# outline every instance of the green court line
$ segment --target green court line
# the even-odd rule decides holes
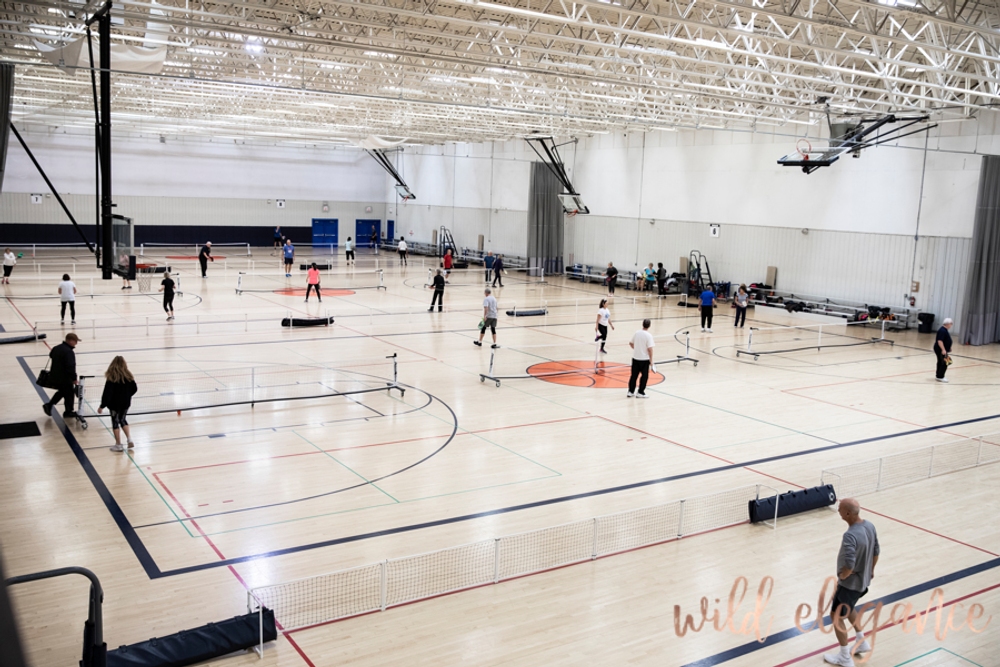
[[[397,503],[401,502],[376,484],[371,481],[339,460],[331,454],[320,447],[298,432],[294,430],[292,432],[322,454],[326,456],[365,482],[370,486],[374,488]]]
[[[983,666],[968,659],[960,655],[942,647],[939,647],[898,664],[894,667],[903,667],[903,666],[914,662],[920,659],[938,652],[943,651],[977,667],[983,667]]]
[[[209,533],[205,534],[211,536],[256,529],[317,518],[336,515],[401,504],[412,503],[454,495],[459,495],[489,489],[538,481],[553,478],[561,475],[550,475],[540,477],[493,485],[477,487],[460,491],[431,496],[401,500],[394,503],[384,503],[314,515],[261,524],[234,529]]]

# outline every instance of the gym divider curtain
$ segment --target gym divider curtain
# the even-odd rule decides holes
[[[0,63],[0,192],[2,192],[9,135],[12,105],[12,98],[14,82],[14,64]]]
[[[562,183],[552,172],[548,166],[541,162],[532,162],[529,195],[528,226],[528,258],[530,267],[544,267],[545,274],[563,273],[563,231],[564,218],[563,209],[557,195],[562,192]]]
[[[970,265],[966,289],[965,309],[962,321],[961,341],[965,344],[982,345],[1000,341],[1000,156],[983,156],[976,210],[975,224]]]

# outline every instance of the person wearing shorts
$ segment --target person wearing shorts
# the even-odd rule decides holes
[[[16,264],[16,256],[9,247],[5,249],[3,257],[3,275],[2,284],[11,284],[9,279],[13,269]]]
[[[499,347],[496,343],[496,328],[498,317],[498,307],[496,299],[491,293],[491,289],[488,286],[484,291],[485,297],[483,303],[483,318],[481,324],[480,335],[478,341],[473,341],[476,346],[482,346],[482,341],[488,328],[491,330],[493,343],[491,346],[494,350]]]
[[[294,259],[294,255],[295,249],[290,239],[286,239],[285,244],[283,247],[284,267],[286,272],[286,277],[291,277],[291,272]]]
[[[606,274],[606,279],[605,279],[608,289],[608,297],[614,297],[618,274],[619,273],[616,267],[614,267],[613,262],[609,262]]]
[[[401,236],[397,248],[398,253],[400,262],[400,265],[407,265],[407,245],[405,241],[405,238]]]
[[[110,449],[116,452],[122,452],[126,448],[121,445],[120,432],[124,430],[126,437],[126,444],[128,449],[134,448],[134,444],[130,435],[130,430],[127,420],[127,413],[130,407],[131,399],[137,392],[137,385],[123,357],[117,355],[112,361],[105,373],[106,382],[104,388],[100,405],[98,409],[99,415],[107,407],[109,411],[115,443]]]
[[[838,585],[831,606],[834,630],[840,646],[839,650],[823,656],[827,663],[844,667],[854,667],[853,654],[868,652],[872,650],[861,629],[860,616],[855,608],[860,598],[867,594],[869,585],[874,575],[874,569],[879,559],[880,549],[876,529],[870,522],[860,518],[860,505],[856,499],[846,498],[840,500],[838,511],[842,519],[849,525],[843,536],[837,559],[837,575]],[[844,622],[846,618],[857,634],[852,648],[849,643],[849,630]]]
[[[315,290],[318,301],[321,303],[320,284],[320,272],[317,267],[316,263],[311,263],[310,267],[307,272],[307,291],[305,299],[305,302],[308,303],[311,290]]]
[[[75,297],[77,293],[76,285],[70,279],[69,274],[63,274],[58,290],[60,296],[61,306],[61,324],[65,324],[65,313],[68,304],[71,314],[71,324],[75,326]]]
[[[609,325],[614,330],[613,324],[610,319],[610,312],[607,308],[607,299],[601,299],[599,306],[595,329],[597,335],[594,342],[600,340],[600,352],[606,354],[605,344],[607,340],[608,330]]]
[[[164,273],[164,277],[162,281],[159,291],[163,292],[163,308],[167,315],[167,321],[174,320],[174,313],[173,302],[175,294],[175,283],[168,273]]]
[[[352,240],[352,237],[348,237],[345,246],[345,251],[346,261],[349,266],[355,263],[355,257],[354,244]]]

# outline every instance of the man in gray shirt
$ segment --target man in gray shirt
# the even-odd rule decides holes
[[[488,286],[484,291],[485,297],[483,303],[484,308],[479,340],[473,342],[477,346],[482,346],[482,342],[487,328],[491,329],[493,343],[491,347],[495,349],[499,347],[496,343],[496,328],[498,317],[498,307],[496,299],[491,293],[491,289]]]
[[[874,575],[874,568],[878,561],[880,550],[876,530],[872,523],[860,518],[860,505],[856,499],[846,498],[840,501],[838,510],[841,517],[849,526],[843,536],[837,559],[837,570],[838,586],[832,602],[831,613],[834,619],[834,630],[840,645],[840,650],[824,655],[824,660],[828,663],[845,667],[855,667],[852,654],[868,652],[871,648],[862,631],[858,613],[855,608],[859,599],[867,593],[869,584]],[[848,629],[844,622],[845,617],[857,631],[853,648],[849,647]]]

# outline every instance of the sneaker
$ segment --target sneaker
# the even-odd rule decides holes
[[[500,346],[494,343],[494,344],[491,345],[492,350],[493,349],[498,349]]]
[[[124,451],[123,445],[119,444],[115,444],[114,446],[110,447],[110,451],[116,452],[120,452]]]
[[[948,383],[950,381],[946,378],[936,378],[936,381],[944,383]]]
[[[627,393],[627,398],[631,398],[635,396],[634,392],[631,392]]]
[[[707,328],[703,327],[701,328],[701,332],[705,332]]]
[[[175,319],[174,315],[170,315],[167,319],[169,320],[173,320]]]
[[[643,393],[638,393],[636,396],[636,398],[640,398],[645,399],[649,396]]]
[[[433,312],[434,308],[432,307],[431,307],[426,310],[429,312]]]
[[[76,418],[78,415],[74,412],[65,411],[62,415],[64,419]]]
[[[61,320],[60,323],[61,325],[65,325],[65,321],[63,320]]]
[[[600,351],[603,354],[607,354],[607,350],[603,348],[601,348]]]
[[[714,331],[710,328],[708,328],[707,331],[708,333],[712,333]]]
[[[859,643],[855,644],[852,650],[853,653],[856,654],[866,653],[872,651],[871,646],[867,640],[864,640]]]
[[[76,324],[75,320],[71,320],[71,325],[75,325]]]
[[[844,657],[839,650],[824,655],[825,662],[843,667],[853,667],[856,665],[850,656]]]
[[[473,344],[480,347],[482,346],[482,343],[479,341],[473,341]]]
[[[134,448],[134,442],[132,441],[127,441],[127,448],[130,449]]]
[[[52,407],[51,403],[45,403],[42,407],[44,412],[47,416],[51,416],[52,412]]]

